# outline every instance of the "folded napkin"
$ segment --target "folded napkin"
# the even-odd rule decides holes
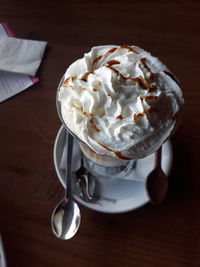
[[[43,41],[25,40],[23,39],[15,38],[12,30],[8,24],[4,22],[5,23],[0,23],[0,103],[7,99],[26,89],[40,80],[35,76],[42,59],[47,43],[48,42]]]
[[[0,36],[0,70],[29,75],[34,76],[35,76],[36,73],[41,62],[44,52],[47,43],[43,41],[36,41],[13,38],[6,36]]]

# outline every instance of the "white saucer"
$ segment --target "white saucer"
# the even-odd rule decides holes
[[[78,194],[74,191],[74,197],[76,201],[87,207],[96,211],[108,213],[120,213],[125,212],[136,209],[140,207],[149,202],[149,199],[146,192],[145,187],[145,180],[147,176],[154,167],[155,157],[154,153],[146,158],[137,160],[136,167],[133,171],[132,175],[133,179],[97,179],[96,184],[97,190],[94,191],[97,192],[93,202],[87,202],[83,201]],[[64,170],[60,168],[61,164],[61,160],[65,139],[66,134],[64,126],[61,126],[56,138],[54,146],[54,161],[56,172],[61,183],[65,188],[64,177]],[[172,149],[171,142],[167,141],[162,147],[162,168],[166,175],[170,175],[169,174],[172,164]],[[77,162],[77,155],[73,154],[72,165],[72,169],[76,170],[75,166]],[[75,141],[75,147],[77,144]]]

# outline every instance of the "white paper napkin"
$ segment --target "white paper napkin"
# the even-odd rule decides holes
[[[35,76],[42,59],[47,42],[41,41],[36,41],[26,40],[15,38],[12,30],[9,25],[5,22],[0,23],[0,103],[9,98],[21,92],[39,81],[38,77]]]
[[[30,75],[34,77],[36,73],[41,62],[44,52],[47,43],[43,41],[36,41],[20,39],[12,37],[13,38],[6,36],[0,36],[0,70],[17,73]]]

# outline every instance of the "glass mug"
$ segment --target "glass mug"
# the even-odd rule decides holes
[[[57,90],[56,99],[56,105],[58,114],[61,121],[66,130],[73,136],[78,143],[79,145],[80,150],[82,151],[84,167],[93,175],[98,178],[113,179],[117,178],[117,179],[125,177],[135,166],[136,161],[134,160],[126,160],[109,156],[107,155],[98,154],[95,152],[77,136],[70,130],[63,119],[61,111],[61,105],[59,100],[58,99],[58,93],[62,84],[63,84],[64,80],[64,76],[63,76],[60,82]]]

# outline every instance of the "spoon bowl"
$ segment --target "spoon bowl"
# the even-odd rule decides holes
[[[155,162],[156,160],[156,165],[154,169],[148,176],[146,182],[146,187],[147,193],[151,202],[154,204],[158,204],[162,202],[165,198],[168,190],[168,179],[167,175],[163,172],[161,165],[162,151],[162,147],[160,147],[156,153],[156,157]]]
[[[58,238],[65,240],[72,238],[76,233],[79,227],[80,223],[81,216],[80,214],[80,210],[76,202],[68,199],[64,198],[57,206],[54,210],[52,217],[51,223],[53,232]]]

